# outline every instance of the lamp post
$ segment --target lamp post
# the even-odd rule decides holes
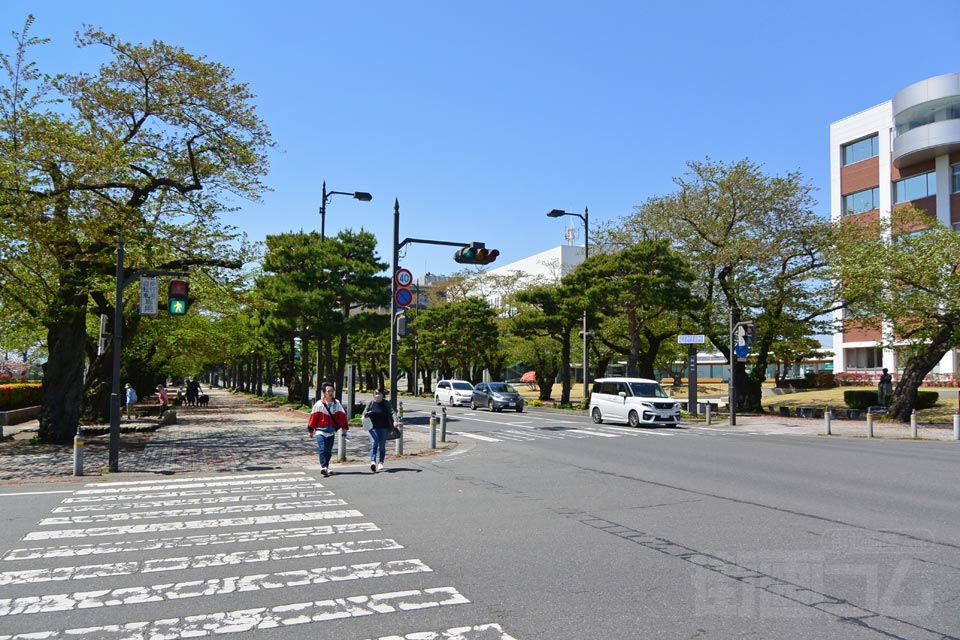
[[[322,184],[322,196],[320,208],[321,224],[321,241],[325,240],[325,224],[326,206],[327,202],[332,195],[346,195],[351,196],[359,201],[368,202],[372,200],[372,196],[370,193],[361,191],[353,192],[327,191],[325,180]]]
[[[354,192],[327,191],[325,180],[322,185],[322,195],[320,208],[321,226],[321,242],[325,242],[325,226],[326,206],[329,199],[332,195],[348,195],[360,201],[367,202],[372,201],[372,195],[367,192],[358,191]],[[317,379],[318,390],[321,383],[322,359],[321,338],[318,334],[316,363],[318,381]],[[337,387],[338,391],[342,391],[339,384],[335,383]],[[305,381],[305,391],[309,386],[308,382]]]
[[[582,328],[583,350],[582,358],[583,366],[583,402],[585,402],[589,396],[589,348],[588,343],[589,339],[587,309],[585,305],[583,316]],[[589,216],[588,209],[586,206],[583,214],[556,209],[551,210],[547,214],[548,217],[557,218],[565,216],[572,216],[580,218],[584,224],[584,261],[589,257]]]

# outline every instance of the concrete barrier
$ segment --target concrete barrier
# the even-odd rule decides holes
[[[35,406],[7,411],[0,411],[0,427],[18,424],[40,417],[41,406]]]

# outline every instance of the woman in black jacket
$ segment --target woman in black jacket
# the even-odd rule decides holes
[[[375,473],[383,469],[383,464],[385,456],[387,436],[391,425],[397,426],[396,414],[390,402],[385,399],[385,394],[383,388],[378,388],[375,392],[373,401],[368,404],[363,413],[363,417],[369,419],[373,426],[369,429],[371,446],[370,451],[370,470]]]

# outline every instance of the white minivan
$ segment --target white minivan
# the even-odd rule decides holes
[[[594,381],[590,401],[590,413],[594,423],[599,424],[605,421],[627,423],[631,426],[650,425],[658,425],[675,426],[679,423],[681,411],[679,403],[671,399],[656,380],[641,378],[602,378]]]

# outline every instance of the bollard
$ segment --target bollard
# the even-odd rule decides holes
[[[348,437],[346,431],[342,430],[338,430],[340,435],[338,439],[338,461],[343,463],[346,459],[346,441]]]
[[[960,440],[960,409],[954,416],[953,418],[954,436],[954,440]]]
[[[829,407],[825,407],[824,413],[825,427],[825,435],[832,435],[831,426],[831,411]]]
[[[867,434],[868,438],[873,438],[874,434],[873,415],[871,409],[868,408],[867,413],[866,419],[867,425]]]
[[[403,405],[402,401],[399,401],[398,406],[397,428],[398,428],[400,435],[396,440],[396,444],[395,451],[396,455],[403,455],[403,429],[404,431],[403,422]]]
[[[441,408],[440,434],[441,442],[446,442],[446,427],[447,421],[446,410],[445,406]]]
[[[707,403],[706,406],[706,410],[705,414],[706,418],[706,425],[709,426],[712,424],[711,406],[713,406],[709,403]]]
[[[436,448],[436,411],[432,410],[429,422],[430,430],[430,448],[432,449]]]
[[[914,409],[911,414],[910,420],[911,432],[911,437],[915,439],[918,438],[918,430],[916,409]]]
[[[74,447],[73,452],[74,458],[74,470],[73,474],[76,476],[83,476],[84,452],[84,443],[79,425],[74,440]]]

